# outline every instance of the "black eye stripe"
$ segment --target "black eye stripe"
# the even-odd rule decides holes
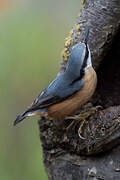
[[[87,66],[87,62],[89,54],[89,52],[87,44],[85,44],[86,46],[86,51],[85,56],[83,62],[83,64],[81,70],[82,70]]]
[[[85,42],[86,47],[85,58],[84,56],[83,64],[80,71],[80,79],[82,79],[82,78],[85,74],[85,67],[87,66],[87,62],[89,54],[89,52],[87,44]]]

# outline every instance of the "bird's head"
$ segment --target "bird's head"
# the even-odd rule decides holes
[[[87,44],[83,43],[79,43],[73,47],[71,53],[69,57],[68,62],[66,69],[66,72],[71,74],[76,77],[78,77],[82,76],[83,72],[84,74],[86,70],[91,66],[92,66],[91,60],[91,56],[89,46]]]
[[[85,36],[84,43],[79,43],[74,46],[73,47],[70,54],[68,61],[67,67],[66,68],[66,72],[69,74],[71,74],[71,76],[75,76],[77,78],[84,75],[84,74],[89,67],[92,66],[91,59],[91,55],[89,47],[87,43],[88,36],[89,32],[87,28],[87,32],[85,32]]]

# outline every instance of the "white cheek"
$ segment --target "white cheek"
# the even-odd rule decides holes
[[[91,55],[89,54],[87,65],[87,67],[88,67],[92,66],[91,59]]]
[[[87,61],[87,65],[85,69],[85,71],[87,71],[89,67],[93,66],[92,65],[91,58],[91,54],[89,49],[89,56]]]
[[[91,57],[91,53],[89,49],[89,55],[87,63],[87,67],[88,67],[92,66]]]

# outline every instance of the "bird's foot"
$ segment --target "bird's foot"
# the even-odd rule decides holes
[[[81,139],[86,139],[81,135],[82,133],[82,129],[84,126],[86,122],[86,119],[90,117],[90,116],[94,114],[100,109],[102,109],[102,106],[95,106],[97,107],[92,107],[86,112],[82,111],[84,112],[80,112],[80,114],[68,117],[65,119],[69,119],[73,120],[70,124],[66,129],[66,131],[68,131],[75,125],[80,121],[81,121],[81,122],[80,126],[78,130],[78,134]]]

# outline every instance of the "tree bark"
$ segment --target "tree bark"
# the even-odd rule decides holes
[[[81,122],[79,122],[68,132],[66,132],[66,127],[70,122],[70,120],[61,120],[61,122],[51,119],[46,119],[45,117],[41,117],[38,122],[40,130],[40,137],[42,142],[44,163],[48,176],[50,180],[87,180],[91,179],[98,180],[120,180],[120,162],[119,158],[120,154],[120,87],[120,14],[120,0],[86,0],[76,24],[73,27],[69,34],[64,46],[63,55],[61,65],[60,73],[64,71],[66,66],[69,55],[72,48],[75,44],[82,41],[82,36],[86,26],[90,26],[90,31],[88,43],[92,54],[92,61],[94,68],[97,72],[98,82],[97,88],[94,95],[90,101],[92,107],[99,105],[103,108],[97,111],[87,118],[87,122],[83,130],[84,139],[79,138],[77,130]],[[86,112],[90,109],[88,104],[82,107],[82,111]]]

